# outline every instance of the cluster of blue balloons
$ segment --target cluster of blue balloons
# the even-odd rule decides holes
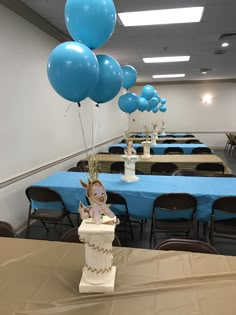
[[[166,99],[160,97],[154,87],[150,85],[146,85],[142,88],[142,92],[140,96],[137,95],[129,92],[123,95],[119,98],[118,104],[121,110],[125,112],[130,114],[136,110],[138,110],[142,112],[146,111],[156,113],[159,111],[164,112],[167,110],[166,103]]]
[[[136,70],[131,66],[127,65],[122,68],[114,58],[108,55],[102,54],[96,56],[91,50],[100,47],[109,39],[114,30],[116,22],[116,11],[115,6],[112,0],[67,0],[65,7],[65,21],[67,29],[74,41],[65,42],[57,46],[50,54],[47,67],[48,78],[55,91],[61,96],[67,100],[78,103],[88,97],[98,103],[104,103],[109,101],[117,95],[122,85],[127,89],[131,87],[136,82],[137,76]]]

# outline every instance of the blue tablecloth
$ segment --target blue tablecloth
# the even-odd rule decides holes
[[[199,221],[210,221],[211,208],[214,200],[223,196],[236,195],[236,178],[210,177],[193,177],[169,176],[139,175],[140,181],[131,183],[127,183],[121,180],[121,174],[109,174],[101,173],[100,178],[107,191],[113,191],[121,194],[126,198],[130,215],[139,218],[144,218],[151,219],[153,202],[156,197],[164,193],[173,193],[182,192],[189,193],[195,196],[198,202],[196,216]],[[62,196],[68,211],[76,213],[79,206],[80,201],[86,202],[84,189],[80,183],[80,179],[87,181],[87,173],[58,172],[33,185],[50,187],[56,191]]]
[[[158,137],[162,138],[174,136],[177,138],[181,137],[180,138],[187,136],[192,137],[194,137],[194,135],[185,133],[169,133],[165,135],[158,134]],[[134,133],[130,136],[139,135],[141,137],[146,137],[146,134],[144,133]]]
[[[185,155],[186,154],[191,154],[193,149],[193,148],[200,147],[208,147],[204,144],[184,144],[180,143],[166,144],[160,143],[162,144],[151,145],[151,147],[153,150],[155,155],[163,155],[165,151],[166,148],[171,147],[179,147],[183,149]],[[109,147],[118,146],[123,148],[127,148],[127,144],[123,143],[117,143],[119,144],[114,144]],[[132,146],[136,149],[142,146],[142,144],[141,144],[136,143]]]

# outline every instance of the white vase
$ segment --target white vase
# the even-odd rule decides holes
[[[122,180],[128,182],[132,182],[140,180],[138,179],[140,178],[135,175],[135,164],[139,159],[140,158],[136,155],[129,155],[131,156],[126,155],[122,155],[121,157],[125,164],[125,172],[124,176],[121,177]]]
[[[151,141],[142,141],[141,143],[143,146],[143,154],[142,157],[141,155],[142,159],[150,159],[151,157],[150,151]]]
[[[83,269],[82,277],[80,283],[79,290],[81,293],[96,292],[100,292],[104,293],[109,292],[114,292],[115,277],[116,271],[116,267],[112,266],[113,259],[112,250],[112,242],[114,238],[115,225],[86,223],[86,220],[83,220],[78,230],[80,240],[85,243],[85,259],[86,263]]]

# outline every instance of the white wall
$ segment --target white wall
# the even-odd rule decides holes
[[[85,148],[76,104],[72,105],[66,116],[64,114],[69,104],[54,92],[47,78],[46,67],[49,54],[58,42],[22,18],[0,5],[0,41],[1,45],[0,54],[0,145],[1,154],[0,173],[0,183],[8,179],[79,151]],[[86,137],[86,148],[92,144],[92,116],[94,129],[96,128],[96,135],[93,141],[98,144],[123,134],[127,127],[128,122],[125,114],[119,110],[116,99],[97,108],[90,99],[83,101],[80,110]],[[27,186],[56,171],[65,169],[75,164],[78,158],[57,166],[0,190],[0,220],[6,220],[17,227],[26,219],[28,204],[24,195],[24,191]]]
[[[159,127],[161,127],[161,121],[164,120],[167,131],[172,132],[184,131],[194,133],[200,140],[212,147],[220,147],[224,146],[226,141],[225,132],[230,131],[236,131],[235,117],[236,111],[236,83],[208,83],[182,84],[158,85],[154,86],[161,97],[167,98],[167,106],[168,110],[164,113],[159,112],[155,114],[151,112],[142,113],[137,111],[129,116],[129,130],[134,131],[142,130],[142,124],[148,126],[151,130],[153,122],[158,122]],[[210,93],[213,97],[212,103],[209,106],[202,103],[202,96]],[[133,93],[141,94],[142,86],[137,86],[132,89]]]

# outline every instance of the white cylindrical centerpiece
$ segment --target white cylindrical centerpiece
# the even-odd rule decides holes
[[[151,144],[154,145],[156,144],[157,136],[157,134],[156,133],[152,133],[151,136]]]
[[[140,178],[136,176],[135,171],[135,164],[139,159],[140,158],[136,155],[122,155],[121,157],[124,162],[125,166],[125,172],[124,176],[121,177],[122,180],[128,182],[132,182],[140,180],[138,179]]]
[[[141,143],[143,146],[143,152],[142,159],[150,159],[151,157],[150,151],[151,141],[142,141]]]
[[[86,220],[83,220],[78,230],[80,240],[85,244],[85,259],[86,263],[84,267],[79,289],[81,293],[99,292],[101,293],[114,292],[115,277],[116,271],[116,267],[112,266],[113,259],[112,250],[112,242],[114,238],[115,224],[112,225],[108,224],[96,224],[92,222],[86,222]]]

